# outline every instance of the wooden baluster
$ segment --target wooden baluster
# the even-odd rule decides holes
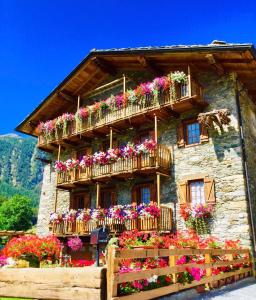
[[[170,267],[175,267],[176,265],[176,261],[177,263],[178,256],[174,255],[170,255],[169,258],[169,263]],[[177,273],[172,273],[173,282],[174,284],[177,283]],[[172,249],[172,245],[171,247],[168,248],[171,249]]]

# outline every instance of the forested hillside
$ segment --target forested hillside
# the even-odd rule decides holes
[[[43,153],[36,148],[36,139],[32,138],[22,138],[14,134],[7,135],[0,135],[0,196],[8,198],[16,194],[27,196],[32,200],[33,207],[37,207],[39,200],[40,186],[42,179],[42,162],[36,158],[38,157],[42,157]]]

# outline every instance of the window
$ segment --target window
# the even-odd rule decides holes
[[[144,203],[149,204],[150,202],[154,202],[156,201],[155,196],[156,193],[155,189],[155,185],[152,183],[148,183],[146,184],[139,184],[135,185],[132,191],[132,202],[137,203],[137,204]]]
[[[115,205],[116,203],[116,192],[111,189],[104,189],[100,191],[100,201],[99,201],[101,209],[102,208],[108,208],[112,205]]]
[[[189,120],[183,120],[179,125],[177,129],[177,144],[179,148],[194,145],[200,144],[208,141],[209,137],[208,132],[206,127],[199,124],[197,120],[198,119],[191,119]]]
[[[186,127],[186,143],[187,145],[196,144],[200,143],[200,124],[197,122],[193,122],[195,123],[187,124]]]
[[[203,180],[199,180],[197,181],[190,181],[189,183],[190,201],[193,204],[191,205],[204,204],[205,202],[204,185],[204,181]]]
[[[89,192],[84,192],[86,193],[73,194],[71,197],[70,208],[73,209],[80,209],[89,208],[90,206],[90,196]]]
[[[140,133],[137,135],[136,136],[134,140],[135,145],[136,144],[139,143],[143,143],[145,140],[150,139],[155,139],[155,134],[154,130],[148,130],[150,131],[145,131]]]
[[[142,187],[140,191],[141,193],[141,202],[144,203],[149,204],[150,202],[150,187]]]
[[[207,175],[201,174],[196,175],[186,176],[183,180],[178,183],[179,199],[180,204],[187,204],[191,203],[192,205],[196,205],[202,203],[214,204],[216,202],[215,193],[215,184],[214,179],[210,177]]]

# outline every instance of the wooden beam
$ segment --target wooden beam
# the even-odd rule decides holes
[[[57,160],[59,161],[60,159],[61,145],[59,143],[58,154]]]
[[[93,57],[95,58],[92,58],[92,62],[104,73],[106,73],[112,76],[115,76],[117,74],[117,70],[109,63],[105,61],[101,58],[97,57]]]
[[[160,69],[157,67],[144,56],[138,56],[137,59],[142,67],[146,69],[152,73],[158,76],[164,75],[163,74],[164,72]]]
[[[219,75],[224,75],[225,73],[225,71],[223,67],[217,60],[213,54],[208,54],[207,53],[206,58],[208,62],[214,69],[217,73]]]
[[[154,137],[156,144],[158,141],[158,132],[157,121],[157,117],[158,116],[154,115]]]
[[[113,131],[111,126],[110,128],[110,149],[114,148],[113,147]]]
[[[73,97],[69,95],[62,91],[60,91],[59,93],[58,91],[58,96],[68,102],[74,104],[76,101],[77,100]]]
[[[180,118],[180,114],[179,113],[174,111],[169,107],[167,107],[168,112],[175,118]]]

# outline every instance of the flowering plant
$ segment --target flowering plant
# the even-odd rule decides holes
[[[180,213],[184,220],[187,226],[194,229],[200,234],[205,234],[209,233],[209,229],[207,226],[209,222],[213,215],[214,209],[214,205],[202,204],[192,206],[188,205],[182,205],[180,209]]]
[[[173,99],[175,92],[173,88],[175,82],[180,83],[187,83],[187,75],[183,72],[177,71],[164,76],[155,78],[153,81],[142,83],[132,90],[129,90],[124,94],[113,95],[106,99],[95,103],[89,106],[80,108],[75,115],[71,113],[65,113],[55,119],[44,122],[40,122],[37,127],[39,134],[43,134],[47,137],[57,129],[55,128],[63,128],[64,135],[68,134],[67,133],[67,124],[74,120],[80,122],[87,119],[91,120],[94,113],[100,114],[107,109],[115,110],[124,108],[128,102],[132,104],[136,102],[143,105],[145,104],[145,98],[147,98],[147,101],[154,101],[159,92],[170,90],[171,96]]]
[[[156,218],[160,216],[160,211],[159,207],[155,204],[154,203],[150,203],[149,206],[143,203],[139,205],[137,209],[139,217],[143,218],[144,217],[149,217]]]
[[[20,237],[11,239],[6,245],[1,253],[7,257],[18,258],[25,255],[27,257],[34,257],[40,261],[45,259],[49,259],[54,260],[59,257],[61,248],[60,242],[57,238],[53,236],[43,237],[39,237],[35,235],[28,235]]]
[[[152,139],[146,139],[143,143],[134,145],[129,143],[125,146],[113,149],[109,149],[105,152],[102,151],[96,152],[92,155],[87,155],[83,156],[81,160],[73,159],[74,158],[69,159],[64,162],[60,161],[55,161],[54,167],[56,172],[63,172],[72,170],[80,168],[83,169],[87,167],[91,167],[93,165],[100,165],[102,166],[113,163],[117,161],[122,158],[130,158],[136,156],[150,153],[156,149],[157,143]]]
[[[68,247],[69,247],[74,251],[78,251],[82,249],[83,245],[82,241],[79,237],[75,237],[73,238],[69,238],[67,243]]]

